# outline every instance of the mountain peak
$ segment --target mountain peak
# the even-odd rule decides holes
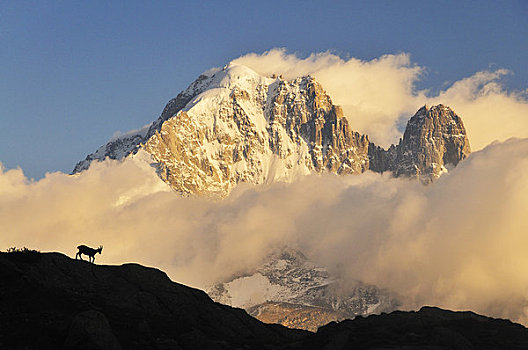
[[[257,73],[249,67],[231,62],[222,69],[219,70],[209,77],[211,81],[208,87],[209,89],[220,88],[231,88],[235,87],[251,89],[257,84],[270,84],[273,79],[264,77]]]
[[[449,168],[457,165],[462,160],[468,157],[471,151],[465,128],[461,118],[448,106],[439,104],[429,108],[424,104],[408,122],[403,137],[398,145],[385,150],[372,146],[370,150],[370,158],[373,170],[381,172],[390,171],[396,176],[402,176],[417,177],[425,183],[429,183],[447,172]]]
[[[75,166],[74,173],[87,169],[93,160],[133,158],[138,151],[147,156],[138,157],[154,165],[159,176],[180,194],[224,197],[240,182],[263,184],[279,181],[291,182],[300,176],[312,173],[359,174],[369,169],[377,172],[392,171],[395,176],[412,176],[430,182],[447,170],[446,164],[456,165],[470,153],[469,144],[461,119],[447,107],[439,105],[430,108],[424,106],[410,119],[401,144],[385,150],[372,144],[367,136],[353,131],[339,106],[334,105],[331,98],[313,76],[303,76],[287,81],[279,77],[265,77],[243,65],[231,63],[221,69],[211,70],[201,75],[175,98],[169,101],[159,118],[146,128],[114,138]]]
[[[368,165],[368,139],[360,134],[352,132],[339,107],[334,105],[322,86],[311,76],[300,77],[293,80],[265,77],[242,65],[231,64],[221,69],[201,76],[186,89],[168,103],[160,117],[149,128],[145,135],[137,133],[113,140],[75,166],[74,173],[86,169],[92,160],[102,160],[106,157],[122,159],[143,151],[150,155],[160,177],[180,193],[225,196],[239,182],[261,184],[279,181],[292,181],[299,176],[315,172],[328,171],[341,174],[364,172]]]

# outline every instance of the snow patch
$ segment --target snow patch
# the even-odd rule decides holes
[[[260,304],[270,300],[273,300],[280,292],[283,288],[277,285],[271,284],[267,278],[261,274],[259,273],[250,276],[236,279],[230,282],[225,285],[227,291],[228,289],[232,307],[238,307],[245,308]]]

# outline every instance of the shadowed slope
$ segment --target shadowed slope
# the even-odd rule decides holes
[[[396,311],[389,314],[373,315],[366,318],[358,317],[338,323],[333,322],[320,328],[316,334],[307,338],[301,348],[308,349],[402,349],[410,350],[427,349],[433,350],[456,349],[460,350],[471,349],[479,350],[492,349],[528,349],[528,330],[521,325],[513,323],[508,320],[494,319],[478,315],[472,312],[455,312],[432,307],[424,307],[416,312],[408,312]]]
[[[317,333],[295,330],[276,325],[267,325],[249,316],[242,310],[215,303],[204,292],[173,282],[162,271],[133,264],[114,266],[101,266],[71,259],[59,253],[0,253],[0,349],[403,349],[528,349],[528,329],[507,320],[492,319],[469,312],[454,312],[426,306],[417,312],[395,312],[329,324],[320,328]]]
[[[189,349],[196,348],[207,349],[236,348],[244,345],[249,348],[275,348],[277,344],[286,344],[305,332],[289,330],[281,326],[267,325],[247,315],[245,311],[215,303],[202,291],[173,282],[161,271],[132,263],[119,266],[101,266],[82,261],[76,261],[58,253],[28,254],[12,254],[0,253],[0,349],[55,349],[59,348],[94,349]]]

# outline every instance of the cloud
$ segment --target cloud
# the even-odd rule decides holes
[[[454,108],[466,124],[473,150],[479,150],[433,184],[425,187],[416,182],[368,172],[360,176],[312,175],[291,184],[281,183],[258,187],[239,185],[227,199],[220,201],[182,197],[170,191],[150,166],[134,160],[94,162],[86,172],[72,176],[58,172],[48,174],[39,181],[28,180],[21,169],[4,170],[0,165],[0,249],[25,246],[45,251],[60,251],[73,257],[79,244],[104,245],[103,255],[96,257],[99,263],[116,264],[136,262],[166,270],[175,281],[200,287],[252,269],[273,249],[286,245],[300,249],[313,259],[350,280],[357,279],[390,289],[405,297],[405,307],[412,308],[426,304],[455,309],[469,309],[492,316],[505,317],[528,323],[528,224],[524,212],[528,205],[528,106],[524,93],[507,91],[500,85],[506,71],[477,72],[473,76],[459,80],[433,97],[415,87],[425,69],[412,63],[408,54],[386,55],[374,60],[343,59],[331,53],[314,54],[303,59],[275,49],[261,55],[250,54],[235,60],[263,74],[279,73],[288,78],[311,73],[320,81],[336,103],[342,105],[354,129],[370,134],[372,141],[384,144],[395,142],[401,134],[400,126],[423,104],[444,103]]]
[[[356,58],[344,59],[329,52],[313,54],[305,58],[300,58],[294,54],[289,54],[283,49],[274,49],[261,54],[250,53],[233,61],[236,63],[243,64],[264,75],[281,74],[288,79],[307,74],[313,75],[320,82],[336,104],[341,105],[353,129],[369,135],[371,140],[385,147],[398,142],[407,121],[421,106],[442,103],[450,106],[461,116],[466,126],[473,150],[480,150],[494,140],[503,141],[511,137],[528,137],[528,103],[525,93],[505,91],[501,83],[501,78],[509,72],[502,69],[488,72],[478,72],[471,76],[455,82],[444,90],[435,95],[430,95],[428,91],[416,89],[416,84],[425,73],[425,69],[412,62],[409,54],[385,55],[367,62]]]
[[[227,199],[220,201],[182,197],[170,191],[151,168],[133,160],[94,163],[88,170],[77,176],[53,173],[38,181],[29,181],[19,168],[0,172],[0,249],[25,246],[46,251],[60,251],[74,257],[77,244],[104,245],[103,255],[97,257],[98,263],[115,264],[136,262],[164,269],[176,281],[200,287],[251,269],[274,248],[286,245],[300,249],[313,259],[351,280],[357,279],[390,289],[405,297],[406,307],[411,308],[426,304],[455,309],[469,309],[482,313],[527,322],[528,290],[528,225],[524,212],[528,202],[528,139],[514,139],[501,143],[495,143],[474,154],[432,185],[425,187],[416,182],[368,172],[359,176],[313,175],[291,184],[280,183],[262,187],[240,186]]]
[[[505,91],[501,83],[501,78],[511,73],[503,69],[492,71],[476,72],[473,76],[457,81],[445,91],[441,91],[438,96],[428,98],[429,104],[442,103],[453,106],[458,114],[462,117],[465,124],[472,149],[476,150],[481,149],[494,140],[503,141],[512,137],[528,137],[528,102],[526,98],[526,93]]]
[[[339,255],[348,276],[387,287],[404,295],[408,306],[429,304],[458,309],[469,309],[496,316],[507,317],[526,322],[526,314],[528,279],[525,272],[528,267],[528,224],[523,216],[528,203],[528,178],[524,175],[528,169],[528,139],[494,144],[476,153],[430,187],[421,187],[411,182],[375,179],[365,187],[352,186],[340,195],[340,199],[321,211],[320,217],[332,212],[330,219],[332,235],[316,244],[311,244],[312,254],[331,266]],[[307,218],[306,228],[323,231],[324,227],[316,217]],[[339,215],[348,218],[339,220]]]

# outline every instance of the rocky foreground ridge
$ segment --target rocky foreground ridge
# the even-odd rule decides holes
[[[136,264],[126,264],[119,266],[99,266],[85,261],[75,260],[58,253],[0,253],[0,349],[209,349],[232,349],[236,348],[261,349],[263,344],[270,348],[276,348],[283,344],[288,344],[308,334],[301,331],[292,331],[279,325],[267,325],[249,316],[245,311],[213,302],[205,292],[173,282],[161,271]]]
[[[93,160],[135,158],[147,159],[157,169],[158,175],[175,190],[183,194],[225,196],[240,182],[260,184],[282,181],[290,182],[300,175],[326,172],[336,174],[359,174],[368,170],[379,172],[391,171],[395,176],[417,177],[426,183],[435,179],[469,155],[470,147],[462,120],[447,106],[422,107],[409,121],[400,143],[386,150],[369,141],[368,136],[355,132],[339,106],[334,105],[330,97],[313,77],[307,76],[288,81],[278,77],[264,77],[244,66],[231,64],[222,69],[201,76],[167,104],[160,117],[149,126],[113,139],[76,165],[73,174],[87,169]],[[145,153],[147,158],[136,155]]]
[[[528,349],[528,329],[507,320],[492,319],[469,312],[453,312],[427,306],[416,312],[397,312],[327,324],[314,333],[265,324],[251,317],[241,310],[213,302],[204,292],[173,282],[161,271],[135,264],[116,266],[101,266],[71,259],[60,253],[19,252],[15,253],[0,253],[0,349],[264,349],[510,349]]]

